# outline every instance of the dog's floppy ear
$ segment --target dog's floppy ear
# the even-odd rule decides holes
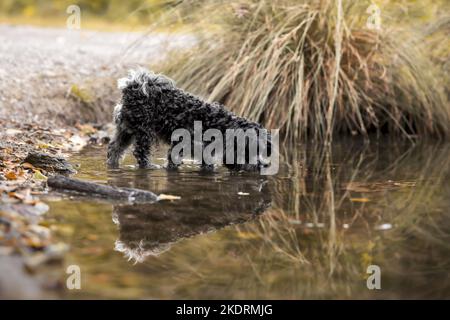
[[[156,74],[143,68],[138,69],[129,71],[128,77],[122,78],[118,80],[118,88],[123,91],[128,88],[131,88],[135,90],[141,90],[144,95],[148,97],[155,98],[159,98],[162,92],[162,89],[167,89],[175,87],[174,81],[169,78],[165,77],[164,75]]]
[[[147,82],[146,80],[148,71],[144,69],[140,68],[136,70],[129,70],[128,75],[127,77],[122,78],[118,79],[117,84],[119,89],[123,91],[124,90],[128,88],[133,88],[137,89],[142,87]]]

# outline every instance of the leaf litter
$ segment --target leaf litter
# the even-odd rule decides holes
[[[46,180],[49,175],[57,171],[58,167],[45,165],[56,159],[55,164],[63,165],[68,152],[78,151],[88,143],[107,143],[109,134],[90,124],[77,125],[70,128],[55,128],[44,123],[28,122],[19,122],[9,119],[0,119],[0,181],[0,256],[18,255],[22,256],[25,269],[30,272],[34,272],[39,267],[53,261],[61,261],[68,248],[66,244],[58,243],[52,235],[53,228],[45,219],[45,215],[49,209],[48,205],[41,201],[38,196],[47,193]],[[42,156],[50,162],[28,161],[30,154]]]

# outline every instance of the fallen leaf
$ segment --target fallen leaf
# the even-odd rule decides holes
[[[39,249],[44,247],[47,245],[46,241],[41,240],[38,236],[34,235],[27,235],[23,240],[25,244],[29,247]]]
[[[46,143],[42,143],[44,142],[38,144],[38,146],[39,149],[47,149],[51,147],[51,145]]]
[[[26,169],[34,169],[35,167],[31,164],[27,162],[26,162],[22,164],[22,167]]]
[[[83,134],[87,135],[92,134],[97,132],[97,131],[92,125],[88,124],[77,124],[76,126]]]
[[[350,198],[350,201],[354,202],[365,203],[371,201],[367,198]]]
[[[9,192],[8,195],[9,197],[14,198],[21,200],[24,200],[25,198],[25,196],[21,194],[14,192]]]
[[[17,176],[15,172],[14,171],[10,171],[6,173],[5,176],[8,180],[17,180]]]
[[[33,179],[38,180],[47,180],[47,177],[40,172],[39,170],[35,170],[33,177]]]
[[[238,232],[238,234],[237,234],[239,238],[244,239],[254,239],[258,238],[258,235],[254,233],[250,232]]]
[[[158,196],[158,200],[178,200],[182,198],[179,196],[170,195],[166,194],[161,194]]]

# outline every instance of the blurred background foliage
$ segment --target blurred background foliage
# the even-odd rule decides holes
[[[78,5],[81,9],[83,15],[87,18],[112,23],[139,25],[145,26],[154,21],[159,16],[166,11],[183,3],[188,5],[192,13],[202,9],[204,4],[212,1],[204,0],[126,0],[128,1],[117,0],[5,0],[0,1],[0,15],[3,21],[7,18],[21,18],[44,22],[45,21],[50,24],[58,18],[67,16],[66,12],[66,8],[71,5]],[[381,10],[389,5],[389,15],[383,14],[383,19],[399,21],[397,17],[402,16],[401,23],[409,21],[415,21],[425,22],[433,19],[449,9],[449,1],[443,0],[427,0],[423,1],[413,0],[378,0],[373,2],[379,6]],[[228,2],[221,0],[213,1],[218,4]],[[180,18],[187,15],[180,15]]]
[[[94,29],[103,29],[117,25],[122,26],[126,25],[131,26],[145,26],[152,22],[157,17],[179,1],[155,0],[81,0],[77,1],[69,0],[2,0],[0,3],[0,21],[22,23],[26,22],[31,24],[64,26],[67,17],[66,8],[71,5],[78,5],[81,10],[82,17],[86,27]]]

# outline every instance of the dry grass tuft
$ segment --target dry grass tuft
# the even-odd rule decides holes
[[[311,138],[328,141],[337,133],[360,134],[366,136],[373,132],[399,135],[450,138],[450,108],[447,89],[449,78],[443,66],[448,66],[448,53],[432,51],[429,46],[433,45],[441,51],[448,47],[448,19],[441,19],[425,28],[386,23],[379,32],[366,27],[368,1],[309,1],[275,0],[221,1],[203,0],[199,6],[204,17],[183,18],[191,24],[196,21],[201,28],[198,46],[185,52],[172,54],[173,58],[160,70],[172,76],[182,87],[213,100],[222,102],[239,114],[264,123],[271,128],[281,128],[288,140]],[[189,5],[188,1],[180,5],[180,12],[186,12],[182,5]]]

